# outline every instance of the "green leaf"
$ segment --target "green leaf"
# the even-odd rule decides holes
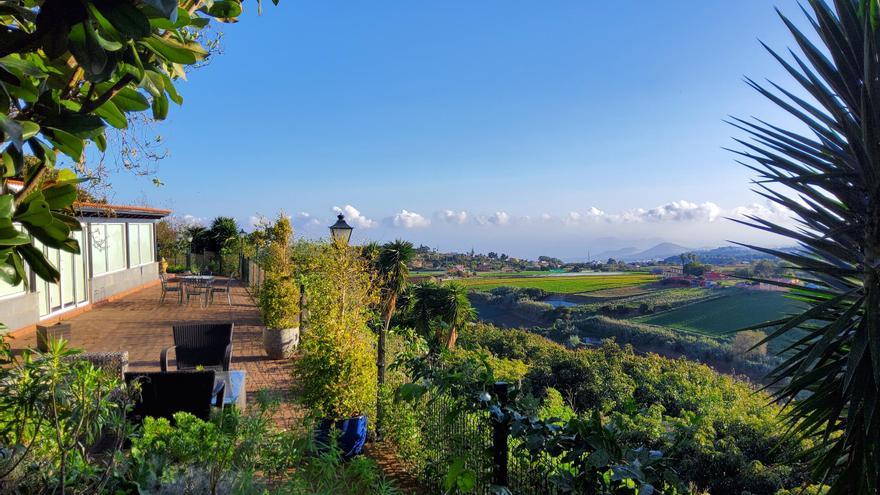
[[[5,249],[0,249],[0,279],[10,285],[15,286],[22,282],[26,274],[20,257],[13,249],[7,248]]]
[[[143,0],[143,4],[150,6],[172,22],[176,21],[179,15],[178,2],[177,0]]]
[[[44,133],[57,149],[75,161],[79,161],[82,156],[85,146],[84,140],[76,136],[56,128],[48,128],[49,132]]]
[[[35,136],[39,133],[40,127],[39,125],[33,122],[29,121],[19,121],[22,128],[22,139],[27,140]]]
[[[151,33],[149,21],[146,15],[130,3],[126,1],[105,0],[94,2],[95,7],[108,22],[125,37],[131,39],[139,39],[148,37]]]
[[[156,120],[164,120],[167,116],[169,108],[169,101],[165,94],[153,98],[152,106],[153,114],[153,118]]]
[[[11,155],[7,152],[3,152],[1,156],[2,156],[2,162],[0,162],[0,176],[5,177],[14,177],[17,173],[15,163]]]
[[[30,226],[42,227],[49,226],[53,221],[49,204],[44,200],[41,192],[37,191],[29,196],[23,203],[19,205],[17,210],[13,217],[15,221],[28,224]]]
[[[95,114],[103,118],[110,125],[118,129],[123,129],[127,128],[128,121],[123,112],[115,105],[113,101],[107,101],[95,110]]]
[[[231,23],[237,22],[237,18],[242,14],[242,6],[240,1],[234,0],[216,0],[206,8],[199,9],[203,12],[215,18],[220,22]]]
[[[23,145],[23,130],[20,123],[6,116],[4,112],[0,116],[0,128],[4,135],[4,140],[9,140],[20,151]]]
[[[140,42],[146,46],[158,55],[169,62],[190,65],[206,57],[207,53],[199,44],[194,42],[184,43],[171,39],[163,38],[155,34],[150,37]]]
[[[120,91],[111,99],[118,109],[124,112],[135,112],[147,110],[150,106],[149,101],[141,93],[134,89],[127,87]]]
[[[107,64],[107,54],[100,44],[90,21],[86,21],[78,23],[71,27],[69,35],[69,48],[78,63],[85,71],[89,79],[98,74],[103,72]]]
[[[0,246],[6,247],[11,246],[17,246],[31,243],[30,237],[24,233],[15,228],[11,220],[5,219],[0,219]]]
[[[167,93],[171,100],[173,101],[178,105],[183,105],[183,100],[182,96],[178,93],[174,85],[172,80],[168,75],[162,74],[164,81],[164,86]]]
[[[5,194],[0,197],[0,219],[11,219],[13,215],[14,211],[14,196],[11,194]]]
[[[77,191],[75,186],[71,184],[62,184],[60,185],[54,185],[43,189],[42,192],[45,200],[52,210],[57,210],[69,207],[76,199],[77,195]]]
[[[24,246],[19,246],[15,248],[30,268],[42,279],[54,283],[60,283],[60,274],[56,268],[47,260],[41,251],[32,245],[26,245]]]

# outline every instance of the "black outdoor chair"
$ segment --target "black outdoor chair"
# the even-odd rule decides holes
[[[161,293],[160,304],[165,302],[166,297],[167,293],[172,292],[177,293],[178,303],[182,303],[183,288],[181,283],[175,283],[173,284],[169,282],[164,274],[160,274],[161,287],[162,291]]]
[[[137,382],[140,386],[140,393],[128,417],[135,422],[141,422],[147,416],[172,420],[175,412],[186,412],[204,420],[210,419],[212,397],[216,396],[215,406],[222,407],[223,401],[223,381],[219,381],[215,387],[215,371],[144,372],[126,372],[124,376],[127,384]]]
[[[173,326],[174,345],[162,350],[160,357],[160,364],[162,371],[168,371],[168,351],[175,350],[177,370],[194,369],[198,367],[228,372],[232,355],[232,340],[234,324],[230,323],[214,323],[177,325]]]
[[[224,283],[218,286],[212,286],[210,290],[210,304],[213,304],[214,296],[215,293],[225,293],[227,300],[229,306],[231,306],[231,284],[233,280],[232,278],[228,278]]]

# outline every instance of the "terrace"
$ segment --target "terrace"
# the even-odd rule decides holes
[[[199,304],[179,305],[173,301],[159,302],[161,292],[158,284],[117,300],[95,306],[92,310],[80,314],[64,321],[73,325],[70,346],[90,352],[129,351],[129,371],[156,371],[160,369],[159,359],[161,350],[173,344],[171,329],[173,324],[219,321],[232,322],[236,325],[233,340],[234,350],[230,369],[246,370],[248,402],[252,402],[253,394],[261,390],[267,391],[282,403],[275,420],[282,426],[293,426],[300,423],[304,412],[292,401],[292,391],[295,384],[291,360],[269,360],[262,347],[262,325],[260,315],[245,286],[237,285],[232,286],[232,306],[227,305],[225,300],[203,308]],[[16,333],[10,342],[13,349],[18,350],[36,346],[36,332],[32,329]]]

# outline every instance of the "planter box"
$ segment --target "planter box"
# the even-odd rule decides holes
[[[70,341],[71,337],[71,324],[67,323],[60,323],[49,326],[37,325],[37,348],[41,351],[46,352],[49,348],[49,343],[54,340],[63,339],[66,341]]]

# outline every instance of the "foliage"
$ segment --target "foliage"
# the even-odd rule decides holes
[[[810,445],[786,436],[777,419],[782,408],[768,404],[767,396],[753,391],[745,384],[701,365],[683,359],[671,360],[652,355],[638,356],[628,349],[606,342],[601,348],[572,351],[533,333],[478,324],[468,327],[461,335],[462,348],[486,350],[497,358],[520,359],[529,367],[523,379],[518,408],[523,410],[522,401],[529,396],[542,397],[550,387],[557,390],[566,403],[580,416],[589,419],[593,411],[600,412],[619,429],[628,448],[646,447],[662,451],[682,479],[714,494],[771,493],[779,489],[798,487],[805,480],[806,472],[798,459]]]
[[[46,353],[26,351],[22,356],[13,356],[3,340],[3,366],[0,378],[0,491],[15,488],[23,493],[57,493],[86,494],[99,493],[114,485],[114,472],[121,468],[118,454],[129,428],[125,420],[125,413],[128,406],[127,395],[120,387],[120,378],[112,376],[84,361],[76,360],[75,355],[62,341],[52,341]],[[109,454],[96,459],[93,449],[103,444]]]
[[[343,418],[372,413],[377,397],[375,339],[369,325],[373,315],[370,310],[378,300],[377,291],[368,265],[356,249],[330,243],[297,248],[296,274],[303,282],[307,296],[308,325],[301,338],[300,356],[295,362],[296,374],[303,384],[302,401],[322,417]]]
[[[298,326],[299,321],[299,290],[290,277],[269,276],[264,281],[258,294],[259,306],[265,326],[270,329],[286,329]]]
[[[810,306],[801,313],[764,325],[773,337],[802,330],[807,333],[791,345],[791,352],[773,373],[777,398],[786,402],[805,395],[787,411],[794,435],[815,440],[819,447],[809,452],[817,479],[838,473],[829,493],[869,494],[880,490],[880,386],[880,249],[880,154],[876,141],[880,96],[880,62],[880,11],[876,0],[835,0],[832,7],[822,0],[810,0],[808,17],[815,36],[803,33],[786,16],[780,15],[801,52],[790,51],[790,60],[767,49],[812,99],[808,101],[774,83],[772,91],[749,79],[750,85],[803,124],[810,133],[791,132],[761,120],[736,120],[732,123],[753,139],[738,141],[744,148],[739,153],[759,175],[760,194],[791,212],[799,227],[795,228],[752,216],[742,223],[791,239],[801,247],[796,253],[755,247],[792,265],[813,288],[798,294]]]
[[[61,170],[54,182],[41,180],[55,167],[57,152],[77,163],[83,162],[86,147],[93,145],[102,152],[107,146],[106,128],[125,129],[132,119],[151,108],[153,119],[162,120],[168,115],[170,102],[183,103],[174,83],[208,55],[198,40],[213,21],[234,22],[242,11],[241,0],[217,2],[185,0],[180,7],[176,1],[148,0],[136,3],[89,0],[74,2],[63,0],[11,0],[0,12],[4,27],[0,37],[0,105],[4,110],[0,117],[2,155],[0,179],[0,278],[16,286],[25,278],[25,264],[44,280],[58,283],[59,273],[35,246],[29,235],[47,246],[78,254],[80,247],[68,235],[81,227],[70,214],[71,203],[77,198],[76,184],[80,182],[70,170]],[[24,187],[16,193],[10,192],[9,178],[23,179]],[[25,154],[36,156],[39,165],[25,168]],[[22,226],[24,234],[13,227],[13,222]]]
[[[430,345],[435,351],[441,348],[452,349],[456,346],[458,331],[477,316],[468,298],[467,290],[464,286],[453,282],[441,285],[431,281],[426,281],[415,285],[407,296],[407,312],[402,318],[402,324],[414,328]]]
[[[366,247],[364,258],[370,261],[374,260],[380,288],[381,308],[383,323],[379,330],[377,352],[377,386],[379,390],[384,386],[386,370],[386,341],[392,318],[397,307],[398,300],[405,292],[408,285],[409,265],[415,253],[411,242],[399,240],[384,244],[378,250],[374,247]],[[384,410],[381,398],[377,398],[377,409],[376,428],[377,436],[381,438],[383,431]]]

